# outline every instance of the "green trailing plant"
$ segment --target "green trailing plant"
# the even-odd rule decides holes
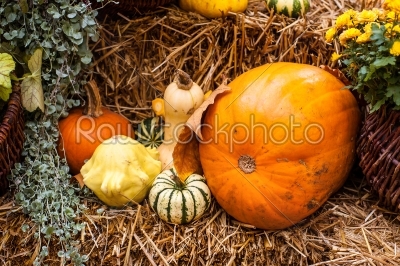
[[[85,225],[75,219],[86,209],[79,199],[80,188],[71,184],[66,162],[58,156],[56,146],[59,135],[58,120],[66,116],[69,108],[79,105],[79,98],[81,87],[85,81],[84,69],[87,69],[92,60],[92,55],[88,47],[89,41],[97,41],[95,16],[97,12],[90,9],[88,2],[68,0],[20,0],[18,1],[2,1],[0,5],[0,49],[10,54],[25,70],[25,86],[21,86],[24,105],[27,110],[25,132],[26,139],[23,152],[23,161],[15,165],[10,178],[16,189],[15,201],[36,224],[35,235],[41,245],[41,249],[33,265],[41,265],[49,253],[49,241],[57,239],[63,248],[57,252],[60,260],[67,264],[83,265],[88,259],[87,255],[80,254],[79,243],[75,241],[77,235]],[[37,57],[40,50],[41,63],[29,64],[29,59]],[[25,224],[21,230],[34,230]]]

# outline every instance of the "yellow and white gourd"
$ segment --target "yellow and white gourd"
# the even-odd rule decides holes
[[[152,108],[156,115],[164,117],[164,139],[162,144],[158,148],[160,156],[159,158],[162,164],[162,170],[173,168],[173,159],[172,154],[178,140],[180,134],[186,122],[194,112],[204,101],[204,92],[196,83],[192,81],[189,75],[181,70],[177,70],[177,73],[172,83],[168,85],[164,93],[163,99],[158,98],[152,101]]]
[[[266,3],[269,8],[274,9],[275,13],[286,15],[286,16],[296,18],[307,13],[310,9],[310,0],[266,0]]]
[[[83,166],[80,171],[85,185],[94,192],[97,197],[108,206],[121,207],[130,202],[140,203],[147,195],[156,177],[161,171],[161,163],[158,159],[158,151],[154,148],[147,148],[135,140],[126,136],[118,135],[106,140],[99,145],[92,156]]]
[[[169,223],[178,224],[185,224],[200,218],[209,207],[211,200],[211,193],[206,183],[205,179],[202,175],[194,174],[190,175],[183,184],[172,169],[168,169],[159,174],[153,184],[149,194],[149,203],[151,207],[159,216],[163,220]]]
[[[248,5],[248,0],[179,0],[179,7],[186,11],[194,12],[208,18],[217,18],[227,16],[229,12],[239,13],[245,11]]]

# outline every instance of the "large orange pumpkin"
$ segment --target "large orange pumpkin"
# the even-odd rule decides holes
[[[58,146],[58,153],[62,158],[66,157],[67,163],[70,169],[70,173],[74,175],[79,173],[81,168],[86,160],[90,159],[97,147],[105,140],[117,135],[124,135],[133,138],[134,132],[130,123],[126,118],[106,108],[101,106],[100,96],[96,84],[92,79],[85,88],[87,89],[88,100],[86,108],[80,107],[72,109],[67,117],[59,121],[59,128],[60,136]]]
[[[281,229],[294,225],[317,210],[327,199],[343,185],[352,167],[355,156],[355,141],[360,122],[360,112],[356,101],[351,92],[343,88],[344,84],[334,76],[319,68],[309,65],[283,62],[264,65],[246,72],[232,81],[229,85],[231,91],[218,96],[206,112],[202,131],[203,139],[200,144],[200,155],[205,177],[212,193],[223,209],[237,220],[264,229]]]

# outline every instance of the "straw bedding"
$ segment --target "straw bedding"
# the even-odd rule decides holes
[[[133,205],[120,210],[110,209],[98,202],[96,198],[81,199],[90,210],[79,218],[87,225],[77,238],[81,253],[89,254],[90,259],[87,265],[398,265],[400,260],[398,249],[400,242],[400,215],[377,206],[378,198],[370,192],[359,170],[356,166],[345,186],[328,200],[316,213],[295,226],[285,230],[273,231],[260,230],[238,222],[227,215],[214,200],[206,215],[196,222],[183,226],[175,226],[161,221],[145,202],[139,206]],[[233,78],[251,68],[268,62],[287,61],[312,64],[317,66],[330,64],[329,57],[338,47],[327,45],[323,39],[324,33],[338,14],[349,7],[357,8],[373,6],[375,1],[364,2],[333,0],[314,0],[312,9],[305,19],[297,20],[270,14],[263,2],[252,0],[246,14],[211,21],[194,14],[181,11],[175,5],[159,8],[147,13],[130,17],[121,14],[116,21],[105,17],[101,22],[100,41],[93,45],[95,60],[91,75],[102,89],[104,104],[127,117],[135,124],[152,115],[151,100],[162,95],[163,90],[170,82],[175,69],[179,68],[189,73],[192,77],[205,91],[216,88],[224,77]],[[12,201],[10,193],[0,199],[0,261],[5,265],[29,265],[37,255],[39,243],[32,235],[37,228],[32,224],[31,230],[25,233],[20,230],[22,224],[31,222]],[[60,248],[56,238],[48,243],[50,253],[47,265],[61,265],[57,252]]]
[[[277,15],[271,16],[263,1],[251,1],[245,15],[237,15],[225,19],[209,20],[195,14],[185,12],[173,6],[158,9],[146,15],[128,18],[126,13],[114,21],[106,18],[101,22],[100,41],[92,47],[97,59],[93,68],[93,76],[104,91],[105,104],[121,113],[135,123],[151,115],[150,101],[156,97],[160,96],[168,84],[172,82],[173,74],[176,69],[181,69],[191,75],[192,79],[202,87],[205,92],[218,86],[224,77],[233,78],[250,69],[269,62],[286,61],[316,65],[329,64],[330,55],[337,47],[327,46],[323,39],[324,32],[331,24],[339,5],[343,8],[349,8],[349,3],[332,1],[314,1],[314,6],[306,18],[297,20]]]

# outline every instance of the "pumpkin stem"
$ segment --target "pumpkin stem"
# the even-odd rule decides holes
[[[177,70],[176,71],[176,75],[174,79],[174,82],[176,82],[179,89],[186,90],[190,90],[190,89],[192,86],[193,82],[191,78],[190,79],[190,75],[183,71],[179,69]]]
[[[174,184],[175,182],[177,188],[182,189],[186,186],[185,185],[181,180],[175,173],[176,172],[172,171],[173,173],[174,174],[169,177],[174,181]]]
[[[246,174],[248,174],[254,172],[256,168],[255,159],[248,155],[241,155],[238,160],[238,165],[241,170]]]
[[[87,104],[84,109],[83,114],[86,115],[93,117],[98,117],[102,115],[103,114],[100,94],[99,91],[97,84],[95,80],[91,80],[83,87],[86,91],[87,97]]]

